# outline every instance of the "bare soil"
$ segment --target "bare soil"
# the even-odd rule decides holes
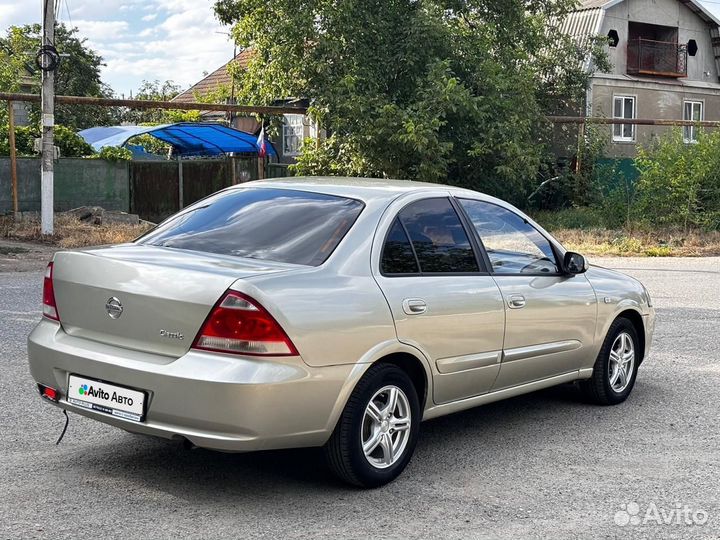
[[[29,272],[42,270],[52,258],[55,252],[59,249],[53,245],[17,241],[4,239],[0,239],[0,272]]]

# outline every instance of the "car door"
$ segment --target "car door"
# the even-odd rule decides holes
[[[433,400],[437,403],[444,403],[489,392],[499,372],[505,314],[500,290],[485,268],[478,246],[463,224],[449,196],[437,196],[413,201],[389,212],[375,237],[381,240],[374,264],[375,277],[388,302],[395,322],[398,339],[420,350],[431,361],[433,373]]]
[[[585,275],[566,275],[562,273],[556,252],[547,238],[526,219],[508,208],[486,201],[461,198],[458,202],[475,228],[483,247],[494,278],[502,294],[505,303],[506,319],[502,364],[493,390],[500,389],[559,375],[579,369],[593,343],[597,309],[596,295]]]

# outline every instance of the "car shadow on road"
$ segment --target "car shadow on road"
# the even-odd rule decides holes
[[[92,451],[78,455],[72,466],[94,471],[98,474],[138,483],[144,487],[167,492],[180,498],[211,503],[256,504],[266,496],[281,497],[285,493],[321,494],[325,497],[342,494],[354,490],[336,480],[327,469],[321,449],[304,449],[235,454],[185,448],[180,443],[122,433],[122,445],[115,441],[105,445],[93,445]],[[574,385],[564,385],[480,407],[424,423],[416,460],[433,460],[436,453],[488,452],[484,457],[492,463],[494,450],[511,438],[517,442],[518,432],[523,430],[530,434],[525,443],[515,448],[518,453],[533,451],[533,431],[541,424],[545,427],[564,423],[582,431],[584,423],[597,417],[598,408],[583,402]],[[437,471],[455,465],[439,460],[431,465],[424,463],[412,469]],[[417,482],[406,474],[397,481],[392,489],[399,489],[404,481]]]

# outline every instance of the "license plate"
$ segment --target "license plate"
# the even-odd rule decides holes
[[[74,405],[101,412],[114,416],[139,422],[143,420],[145,408],[146,394],[143,392],[104,382],[75,375],[70,375],[67,398],[68,402]]]

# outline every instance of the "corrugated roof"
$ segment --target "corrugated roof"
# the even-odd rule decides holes
[[[563,20],[559,30],[563,33],[575,39],[579,45],[584,45],[591,38],[599,33],[604,15],[604,10],[600,8],[594,8],[592,9],[584,9],[572,12]]]
[[[207,95],[224,87],[229,88],[232,82],[228,69],[232,63],[236,64],[241,68],[246,68],[252,55],[252,50],[246,49],[236,55],[234,59],[228,62],[192,86],[187,90],[177,95],[172,101],[185,103],[197,101],[197,97],[202,97]]]
[[[149,134],[173,146],[177,154],[183,156],[211,156],[230,153],[258,153],[257,136],[219,124],[200,123],[178,123],[153,126],[115,126],[90,128],[77,133],[97,151],[108,146],[123,147],[133,137],[144,134]],[[278,156],[271,142],[266,137],[266,149],[268,154],[272,156]]]
[[[581,0],[579,4],[580,4],[580,9],[584,9],[601,8],[605,6],[606,4],[610,3],[609,0]]]

